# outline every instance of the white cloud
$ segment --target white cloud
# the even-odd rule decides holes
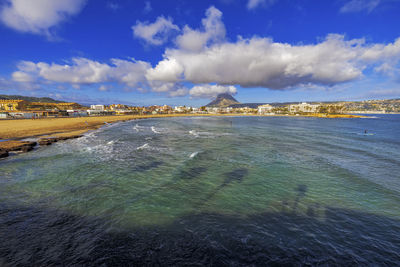
[[[182,66],[183,65],[180,65],[176,59],[173,58],[171,59],[164,60],[158,63],[156,67],[147,71],[146,77],[148,80],[155,81],[173,82],[177,82],[181,80],[181,76],[184,70]]]
[[[186,96],[188,93],[188,89],[183,87],[182,87],[180,88],[179,88],[175,90],[170,92],[169,95],[171,97],[175,97]]]
[[[274,42],[270,39],[264,38],[239,39],[236,43],[227,43],[217,44],[206,48],[201,51],[190,51],[178,49],[170,49],[166,51],[164,60],[159,63],[156,68],[149,70],[153,77],[161,81],[176,81],[176,77],[196,84],[213,83],[224,85],[240,85],[244,87],[264,87],[272,89],[283,89],[303,84],[313,83],[314,84],[331,85],[356,79],[361,76],[363,67],[359,62],[361,53],[365,49],[355,41],[345,41],[341,35],[329,35],[323,42],[313,45],[293,45]],[[176,69],[168,76],[164,69]],[[160,70],[158,66],[163,66]]]
[[[237,89],[233,86],[229,86],[211,85],[208,84],[204,85],[200,85],[192,87],[189,92],[190,96],[197,98],[213,98],[220,94],[225,93],[231,94],[232,95],[237,93]]]
[[[350,1],[343,5],[340,10],[341,13],[348,13],[357,12],[366,11],[369,13],[371,12],[380,4],[381,0],[350,0]]]
[[[131,60],[111,59],[111,63],[104,63],[84,58],[74,58],[68,64],[22,61],[12,76],[15,81],[27,82],[33,79],[46,82],[76,84],[98,84],[116,82],[141,91],[150,90],[175,96],[187,94],[189,90],[182,85],[189,82],[195,85],[188,93],[193,97],[211,97],[223,92],[236,93],[236,85],[243,87],[259,87],[283,90],[299,87],[308,88],[315,86],[332,86],[362,78],[366,69],[386,74],[400,73],[400,38],[389,44],[380,43],[370,44],[363,39],[346,40],[343,35],[331,34],[319,42],[310,44],[292,44],[276,42],[269,38],[254,37],[247,39],[239,37],[235,42],[225,41],[225,27],[221,20],[222,14],[218,9],[210,6],[202,23],[202,29],[192,29],[186,26],[183,34],[177,37],[177,47],[166,49],[162,59],[154,67],[148,62]],[[149,34],[149,40],[157,40],[154,34]],[[151,31],[157,34],[159,30]]]
[[[50,30],[61,22],[66,20],[70,16],[75,15],[81,11],[87,0],[34,0],[6,0],[6,4],[2,8],[0,12],[0,17],[2,22],[9,27],[22,32],[28,32],[36,34],[44,34],[51,37]]]
[[[20,90],[35,90],[40,89],[40,85],[36,83],[28,82],[22,80],[16,81],[0,77],[0,91]]]
[[[251,10],[256,8],[260,6],[265,6],[274,4],[275,0],[248,0],[247,5],[247,9]]]
[[[172,19],[170,18],[167,19],[162,16],[159,16],[154,23],[143,22],[137,21],[136,25],[132,26],[133,33],[135,37],[140,38],[153,45],[160,45],[166,42],[169,33],[174,30],[179,30],[178,26],[172,23]]]
[[[131,61],[116,59],[112,59],[110,64],[102,63],[84,58],[73,58],[72,63],[63,65],[54,63],[50,64],[42,62],[37,63],[26,61],[22,61],[18,66],[19,70],[13,73],[12,76],[17,78],[22,77],[22,73],[24,73],[39,80],[40,79],[51,82],[64,83],[68,83],[76,85],[85,84],[91,84],[109,82],[117,82],[132,87],[137,85],[146,81],[144,76],[146,72],[151,66],[149,63],[141,61]]]
[[[198,51],[202,49],[210,42],[216,43],[225,39],[226,30],[224,25],[221,20],[222,16],[222,12],[213,6],[212,6],[206,10],[206,17],[202,21],[203,30],[194,30],[186,25],[183,30],[183,34],[177,37],[176,42],[178,46],[182,49],[190,51]]]
[[[13,73],[12,74],[12,80],[18,82],[33,82],[35,80],[34,77],[33,77],[27,73],[21,71],[17,71]]]

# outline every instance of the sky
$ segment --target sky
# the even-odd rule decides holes
[[[13,94],[46,97],[86,104],[106,104],[119,103],[133,105],[182,105],[203,106],[220,93],[230,93],[242,103],[298,102],[309,101],[333,101],[400,98],[400,0],[214,0],[143,0],[0,0],[0,94]]]

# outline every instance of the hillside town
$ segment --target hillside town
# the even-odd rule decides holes
[[[386,100],[369,100],[357,102],[305,103],[282,103],[260,104],[255,103],[247,104],[241,104],[230,95],[222,94],[206,106],[199,107],[183,106],[156,105],[148,106],[133,106],[121,104],[113,104],[109,105],[97,104],[88,106],[84,106],[77,103],[56,101],[48,102],[36,102],[20,99],[0,99],[0,119],[15,119],[19,118],[32,119],[36,119],[50,117],[76,117],[114,115],[146,115],[169,114],[238,114],[271,115],[286,115],[323,114],[365,113],[393,113],[400,112],[400,99]]]

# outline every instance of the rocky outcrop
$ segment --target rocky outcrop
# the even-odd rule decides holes
[[[33,149],[37,144],[37,142],[27,141],[5,141],[0,143],[0,158],[4,158],[8,156],[9,156],[9,152],[27,152],[33,150]]]
[[[4,150],[8,152],[16,152],[20,151],[25,152],[32,150],[37,144],[37,142],[29,141],[6,141],[0,143],[0,149]]]
[[[52,145],[51,144],[62,140],[73,139],[81,137],[83,135],[71,135],[73,136],[51,137],[45,138],[41,138],[37,141],[39,142],[27,141],[13,141],[15,140],[0,142],[0,158],[4,158],[9,156],[9,152],[28,152],[34,149],[34,148],[38,143],[41,147],[42,146]]]
[[[8,151],[1,149],[0,150],[0,158],[4,158],[9,156],[9,155]]]
[[[55,138],[40,138],[38,142],[40,146],[44,146],[51,145],[53,143],[59,141]]]
[[[70,136],[66,136],[56,137],[42,138],[38,140],[39,145],[44,146],[50,145],[56,142],[64,140],[73,139],[78,138],[83,136],[81,135],[74,135]]]
[[[28,152],[34,149],[34,148],[37,144],[37,142],[26,142],[26,143],[21,145],[19,149],[19,151],[24,152]]]

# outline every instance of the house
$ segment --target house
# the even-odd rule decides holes
[[[105,111],[105,106],[103,105],[91,105],[90,108],[90,110],[103,111]]]
[[[179,113],[183,113],[188,111],[187,107],[185,106],[175,106],[174,108],[174,112]]]

